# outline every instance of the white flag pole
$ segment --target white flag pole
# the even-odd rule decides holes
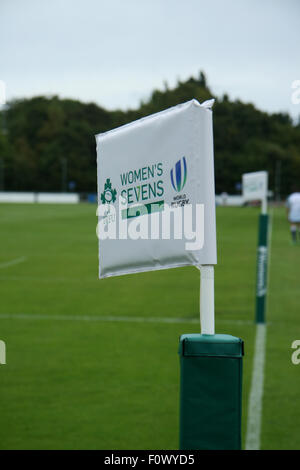
[[[211,335],[215,334],[214,294],[214,265],[201,265],[200,268],[201,277],[200,284],[200,316],[201,334]]]
[[[267,215],[267,192],[262,200],[261,209],[261,214],[265,215],[266,213]]]

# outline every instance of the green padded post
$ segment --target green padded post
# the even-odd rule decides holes
[[[260,214],[259,219],[258,249],[257,250],[257,278],[256,287],[256,323],[265,323],[266,298],[267,292],[267,277],[268,255],[268,234],[269,216],[266,214]]]
[[[243,340],[232,336],[218,334],[214,335],[186,334],[180,337],[179,349],[180,361],[180,450],[241,450],[241,414],[242,392],[242,370]]]

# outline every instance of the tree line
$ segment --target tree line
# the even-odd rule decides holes
[[[214,96],[207,84],[205,75],[202,71],[197,78],[193,77],[183,82],[179,81],[175,87],[170,89],[166,83],[163,90],[154,90],[149,98],[141,103],[137,109],[109,111],[93,103],[85,103],[75,100],[42,96],[11,101],[1,113],[0,136],[0,190],[13,191],[61,191],[96,192],[96,161],[95,134],[103,132],[194,98],[201,102]],[[226,95],[215,97],[216,101],[213,110],[215,167],[216,193],[225,191],[232,194],[238,192],[242,173],[254,171],[265,170],[269,171],[269,186],[275,193],[277,198],[286,196],[294,185],[300,182],[300,121],[295,125],[289,115],[284,113],[271,114],[258,110],[253,104],[231,99]]]

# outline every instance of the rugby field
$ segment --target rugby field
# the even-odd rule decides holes
[[[7,349],[7,365],[0,365],[0,449],[176,449],[178,445],[179,364],[177,352],[179,334],[199,331],[199,271],[191,267],[97,280],[96,205],[30,205],[0,204],[0,339],[5,341]],[[291,247],[284,209],[274,209],[268,312],[267,343],[261,442],[262,449],[300,449],[300,403],[298,397],[300,386],[300,367],[291,363],[291,343],[300,337],[300,245]],[[255,332],[254,315],[255,276],[258,208],[217,208],[218,262],[216,269],[216,332],[237,335],[245,340],[243,434],[246,430],[248,398],[251,378]]]

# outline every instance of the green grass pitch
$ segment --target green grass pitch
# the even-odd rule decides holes
[[[0,449],[178,449],[179,363],[177,352],[179,334],[199,331],[199,271],[192,267],[118,277],[99,281],[97,275],[96,205],[9,205],[1,204],[0,211],[0,338],[7,343],[7,364],[0,367]],[[284,209],[274,209],[268,316],[266,367],[262,425],[262,449],[300,449],[300,401],[298,397],[300,388],[300,367],[291,363],[291,342],[300,338],[300,246],[291,246]],[[216,332],[240,336],[245,342],[243,406],[243,436],[246,428],[248,398],[252,368],[255,328],[254,323],[254,304],[258,208],[217,208],[218,264],[215,271],[216,319]],[[117,321],[121,317],[182,319],[182,323],[130,322]],[[20,258],[20,264],[7,264]]]

